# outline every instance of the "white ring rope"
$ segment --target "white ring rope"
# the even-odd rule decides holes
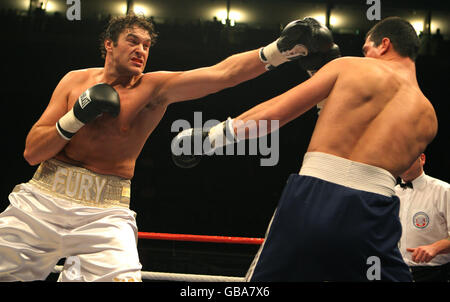
[[[240,277],[217,276],[213,275],[207,275],[187,274],[171,273],[151,272],[141,271],[142,279],[151,280],[179,281],[196,282],[244,282],[244,278]]]
[[[142,271],[141,273],[142,279],[148,280],[161,281],[170,281],[193,282],[244,282],[246,278],[240,277],[219,276],[213,275],[186,274],[174,273],[152,272]],[[60,273],[64,267],[56,265],[52,272],[55,273]]]

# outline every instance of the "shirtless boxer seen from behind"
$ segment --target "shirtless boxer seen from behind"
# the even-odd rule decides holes
[[[365,58],[351,57],[342,57],[329,62],[308,80],[286,92],[253,108],[237,117],[214,127],[206,134],[213,143],[220,138],[225,144],[234,142],[213,135],[223,129],[235,136],[235,140],[249,137],[252,132],[260,136],[267,133],[250,128],[262,120],[279,120],[280,127],[301,115],[323,100],[325,104],[319,117],[298,175],[290,176],[268,230],[266,239],[249,270],[247,279],[253,281],[362,281],[373,280],[396,281],[411,281],[410,273],[401,256],[397,247],[401,234],[401,225],[398,217],[399,201],[394,191],[396,177],[407,169],[437,134],[437,119],[433,107],[420,90],[416,77],[415,60],[420,44],[414,29],[408,22],[394,16],[378,22],[368,33],[363,49]],[[373,263],[380,267],[369,270]]]
[[[103,44],[105,56],[105,67],[73,71],[65,75],[55,89],[47,108],[27,136],[24,157],[32,165],[40,164],[33,178],[27,183],[17,185],[9,197],[10,205],[0,216],[0,281],[8,281],[45,279],[60,258],[71,257],[60,276],[59,281],[141,281],[139,260],[136,247],[137,231],[134,211],[129,210],[130,182],[134,172],[135,162],[147,139],[162,118],[167,107],[171,103],[199,98],[259,76],[268,69],[307,54],[328,50],[332,46],[331,33],[325,28],[316,26],[312,19],[297,20],[288,24],[276,41],[263,48],[234,55],[213,66],[182,72],[159,72],[143,73],[155,35],[152,24],[136,16],[114,18],[108,26]]]

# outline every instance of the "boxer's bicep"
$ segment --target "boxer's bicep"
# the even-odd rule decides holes
[[[227,88],[235,86],[243,82],[254,78],[267,71],[266,70],[260,59],[258,50],[252,50],[246,52],[235,54],[212,66],[199,68],[182,72],[172,73],[163,75],[168,79],[156,88],[156,97],[169,103],[198,99]]]
[[[70,72],[64,76],[53,91],[51,98],[46,108],[34,126],[34,127],[41,126],[54,126],[61,116],[63,116],[68,110],[68,95],[70,91],[70,86],[75,85],[72,82],[73,74]]]
[[[67,143],[58,133],[56,129],[56,123],[60,117],[68,111],[67,106],[68,108],[67,100],[69,92],[74,85],[71,73],[69,73],[61,80],[55,89],[48,105],[44,112],[38,120],[33,126],[26,137],[24,153],[23,152],[24,157],[30,165],[35,165],[56,155]]]
[[[198,99],[210,94],[216,92],[229,86],[226,81],[222,73],[215,71],[214,67],[206,67],[187,71],[180,74],[171,81],[171,84],[167,90],[168,99],[169,103]]]
[[[154,73],[151,78],[154,88],[151,99],[157,99],[159,102],[167,104],[189,100],[197,99],[214,92],[220,90],[222,83],[216,73],[207,68],[201,68],[182,72],[162,72]]]

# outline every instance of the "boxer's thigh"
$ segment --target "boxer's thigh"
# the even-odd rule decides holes
[[[60,236],[57,231],[52,225],[47,223],[43,217],[39,206],[39,202],[32,193],[25,190],[11,193],[9,198],[11,203],[0,215],[0,281],[20,281],[43,280],[47,277],[59,259],[60,255]]]
[[[65,238],[66,254],[71,256],[67,260],[63,270],[58,281],[141,281],[141,266],[138,255],[137,248],[137,229],[134,215],[132,211],[121,209],[109,209],[100,215],[99,219],[75,230]]]

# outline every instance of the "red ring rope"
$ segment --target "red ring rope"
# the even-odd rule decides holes
[[[252,244],[259,245],[263,243],[264,239],[262,238],[233,237],[223,236],[198,235],[184,234],[155,233],[155,232],[138,232],[138,238],[143,239],[169,240],[180,241],[210,242],[219,243],[245,244]]]

